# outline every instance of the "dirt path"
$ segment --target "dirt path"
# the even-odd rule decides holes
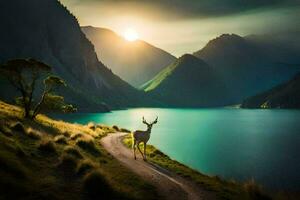
[[[115,133],[107,136],[101,140],[101,143],[107,151],[113,155],[117,159],[128,168],[133,171],[144,179],[157,187],[158,191],[165,199],[175,200],[187,199],[191,200],[210,199],[215,199],[214,195],[203,190],[196,185],[192,182],[151,163],[143,161],[141,155],[137,152],[137,160],[134,160],[132,151],[123,145],[122,139],[127,133]]]

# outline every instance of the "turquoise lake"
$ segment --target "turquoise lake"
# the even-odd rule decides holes
[[[243,181],[253,178],[259,183],[268,188],[275,189],[283,189],[296,190],[300,188],[300,110],[256,110],[223,108],[217,109],[169,109],[147,108],[138,108],[136,109],[122,110],[109,113],[71,114],[55,116],[57,118],[72,122],[83,124],[90,122],[112,125],[116,125],[133,130],[139,129],[143,130],[147,128],[142,122],[142,115],[149,121],[153,120],[158,116],[158,123],[153,126],[151,137],[149,143],[154,145],[172,158],[177,160],[203,173],[211,175],[218,175],[225,178]]]

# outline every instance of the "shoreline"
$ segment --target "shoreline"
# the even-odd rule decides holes
[[[188,166],[170,158],[170,157],[159,150],[152,145],[147,145],[146,155],[147,154],[148,161],[153,163],[161,167],[186,179],[191,180],[208,191],[214,191],[218,197],[228,199],[257,199],[259,196],[259,199],[270,199],[269,194],[258,184],[254,180],[250,180],[245,182],[238,182],[234,180],[226,180],[217,176],[211,176],[203,174],[199,171],[191,168]],[[131,135],[129,132],[122,140],[123,145],[130,149],[132,145],[131,139]],[[143,150],[143,143],[141,147]],[[139,154],[139,152],[136,153]]]
[[[24,165],[24,174],[29,178],[38,181],[38,175],[32,176],[35,168],[42,168],[41,172],[52,180],[49,191],[54,190],[58,183],[64,180],[64,177],[58,176],[52,177],[51,174],[55,174],[63,169],[57,168],[57,164],[63,159],[69,149],[75,149],[81,156],[74,159],[75,165],[81,166],[89,163],[89,169],[85,173],[87,175],[96,170],[100,170],[107,179],[112,180],[111,187],[118,190],[125,195],[131,195],[131,191],[137,190],[133,195],[138,198],[149,192],[150,188],[144,186],[146,182],[142,182],[139,177],[130,170],[123,166],[119,168],[120,163],[114,158],[109,153],[100,143],[101,139],[106,137],[109,132],[113,134],[125,130],[118,127],[119,126],[111,127],[94,123],[85,123],[84,125],[51,119],[44,115],[39,115],[36,121],[32,121],[24,120],[21,115],[22,112],[20,108],[0,101],[0,113],[4,115],[2,124],[4,128],[1,132],[0,138],[2,142],[14,141],[15,143],[8,143],[11,149],[3,149],[3,155],[10,154],[16,151],[14,156],[5,158],[9,163],[11,158],[18,162],[22,162],[27,159],[34,161],[32,166]],[[292,199],[297,199],[298,194],[283,193],[279,196],[263,190],[253,181],[242,183],[231,180],[224,180],[217,176],[208,176],[181,163],[172,159],[152,145],[147,145],[148,160],[161,168],[190,181],[194,181],[198,186],[206,191],[212,192],[216,194],[218,198],[225,199],[270,199],[270,197],[277,199],[285,199],[286,196],[292,196]],[[55,153],[46,153],[39,149],[45,140],[49,142],[45,144],[51,144]],[[76,187],[80,188],[85,180],[85,176],[82,177],[75,173],[70,176],[77,177]],[[17,123],[25,128],[22,134],[13,132],[12,126]],[[131,137],[129,133],[122,141],[127,147],[131,145]],[[54,159],[54,163],[44,168],[37,161],[47,162]],[[71,191],[67,194],[72,196],[74,192],[81,192],[80,191]],[[18,157],[20,152],[19,147],[24,157]],[[101,157],[95,156],[95,152],[100,153]],[[130,162],[135,161],[131,159]],[[36,190],[40,192],[43,190]],[[133,184],[134,182],[139,184]]]

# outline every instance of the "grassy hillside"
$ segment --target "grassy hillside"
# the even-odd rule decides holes
[[[163,70],[150,81],[143,85],[143,88],[149,95],[171,107],[211,107],[228,105],[230,102],[230,97],[229,92],[219,74],[210,66],[202,60],[192,55],[185,54]]]
[[[0,190],[0,199],[20,199],[24,200],[43,199],[70,199],[74,200],[85,199],[161,199],[155,188],[142,180],[136,175],[124,167],[108,153],[103,148],[99,142],[101,138],[116,131],[127,131],[116,126],[110,127],[103,125],[90,123],[86,125],[73,124],[54,120],[42,115],[38,115],[36,121],[23,120],[21,108],[0,101]],[[226,181],[216,176],[212,177],[200,173],[172,159],[154,147],[150,145],[147,150],[149,161],[161,166],[186,178],[194,180],[200,186],[207,190],[216,192],[217,196],[222,199],[269,199],[254,181],[250,181],[243,184],[233,181]],[[298,195],[287,193],[275,194],[275,199],[297,199]],[[129,134],[124,140],[125,145],[131,146],[131,138]]]
[[[19,107],[13,106],[0,101],[0,178],[0,199],[81,199],[159,199],[154,187],[144,182],[134,174],[125,168],[109,154],[103,149],[98,140],[108,133],[116,131],[114,128],[102,125],[96,125],[91,123],[85,126],[58,121],[53,120],[43,115],[38,115],[35,122],[22,119],[22,112]]]
[[[155,89],[155,88],[159,86],[161,82],[165,80],[168,76],[172,74],[173,70],[175,69],[178,64],[178,60],[169,65],[155,76],[155,77],[141,86],[140,89],[142,89],[146,92],[148,92]]]

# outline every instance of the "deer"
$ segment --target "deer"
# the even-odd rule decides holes
[[[147,160],[146,155],[146,150],[147,142],[149,141],[152,128],[152,126],[158,122],[158,117],[151,123],[146,122],[145,118],[143,116],[142,120],[142,124],[143,123],[147,125],[147,129],[146,131],[138,130],[134,131],[132,135],[133,136],[132,139],[133,139],[132,146],[134,154],[134,158],[136,161],[136,147],[137,147],[142,156],[144,161],[145,161]],[[139,146],[140,143],[144,143],[144,155],[139,147]]]

